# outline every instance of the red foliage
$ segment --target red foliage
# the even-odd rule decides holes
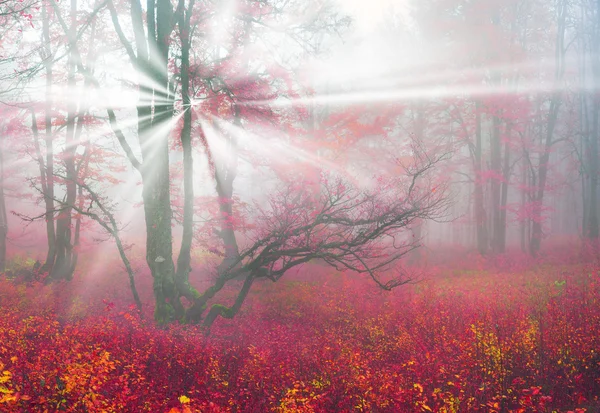
[[[499,273],[492,264],[482,262],[478,271],[442,271],[421,283],[386,294],[361,279],[314,264],[287,283],[259,283],[236,320],[218,322],[208,338],[195,326],[156,327],[149,317],[141,319],[124,297],[106,290],[115,286],[114,278],[94,282],[92,296],[82,290],[84,284],[24,285],[0,279],[0,372],[0,410],[8,412],[269,412],[430,412],[542,412],[591,411],[599,406],[600,382],[600,280],[597,266],[543,266],[514,273]],[[150,286],[141,283],[142,296],[151,296]]]

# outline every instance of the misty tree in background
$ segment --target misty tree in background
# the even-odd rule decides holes
[[[84,197],[77,184],[93,177],[97,180],[100,175],[94,173],[100,151],[90,139],[90,129],[97,125],[89,110],[92,104],[81,90],[91,91],[93,85],[89,75],[94,69],[96,50],[94,46],[98,36],[96,18],[99,8],[79,10],[80,2],[72,0],[67,11],[54,2],[46,2],[35,8],[41,21],[40,43],[28,51],[19,64],[28,63],[28,72],[31,76],[43,73],[44,87],[44,99],[40,103],[35,97],[27,95],[19,105],[30,113],[32,141],[28,152],[38,165],[39,177],[29,180],[31,186],[40,194],[45,206],[45,214],[34,218],[27,214],[15,213],[27,221],[34,219],[43,219],[46,225],[47,255],[40,271],[49,274],[47,281],[72,279],[78,260],[82,226],[82,215],[74,212],[74,208],[81,207]],[[28,79],[35,95],[35,85],[37,78]],[[85,47],[87,54],[83,56],[80,50]],[[110,170],[107,163],[103,166]],[[44,115],[40,119],[39,112]]]
[[[6,263],[8,227],[7,210],[5,190],[5,157],[4,153],[5,149],[5,136],[9,125],[1,125],[0,128],[0,271],[4,271]]]
[[[19,2],[5,1],[0,2],[0,105],[4,106],[5,102],[10,102],[11,94],[17,93],[21,86],[21,78],[18,72],[10,69],[14,62],[15,34],[25,25],[30,24],[31,16],[28,10],[38,3],[34,0],[28,0]],[[9,125],[16,111],[10,107],[3,107],[1,112],[3,119],[0,125],[0,272],[5,269],[7,249],[8,225],[5,184],[5,174],[7,169],[5,163],[6,138],[11,129]]]
[[[570,138],[566,136],[572,128],[570,110],[563,104],[568,96],[566,73],[568,69],[567,54],[571,52],[576,37],[567,28],[576,15],[572,3],[560,0],[543,3],[532,1],[515,1],[501,2],[482,0],[465,3],[431,0],[419,5],[414,14],[429,47],[438,47],[444,56],[433,60],[432,65],[450,63],[454,71],[442,83],[460,87],[447,95],[448,114],[459,129],[456,133],[463,143],[473,169],[466,174],[472,189],[472,205],[471,211],[477,248],[481,254],[505,252],[510,221],[520,222],[522,247],[534,256],[538,253],[550,222],[549,213],[559,192],[561,154]],[[530,29],[532,25],[545,28],[535,35]],[[585,87],[582,94],[589,97],[589,87]],[[523,173],[519,176],[514,172],[517,165]],[[444,68],[435,68],[444,74]]]
[[[598,143],[600,132],[599,118],[600,114],[600,104],[597,96],[587,90],[597,90],[599,86],[600,70],[600,5],[597,1],[587,0],[580,0],[572,5],[572,13],[576,23],[579,78],[581,89],[578,100],[579,110],[580,138],[578,142],[574,142],[573,149],[576,153],[581,166],[581,191],[583,205],[582,234],[590,240],[597,240],[599,235],[598,187],[599,161],[599,154]]]

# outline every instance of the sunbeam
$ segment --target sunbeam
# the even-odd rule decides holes
[[[518,88],[504,85],[487,85],[479,83],[473,84],[464,84],[452,86],[442,84],[426,87],[416,87],[382,90],[371,90],[316,94],[314,96],[290,99],[280,98],[269,100],[244,101],[240,104],[250,106],[260,106],[269,105],[275,107],[287,107],[301,105],[309,106],[314,105],[355,105],[377,103],[386,103],[416,101],[425,101],[433,99],[441,99],[457,97],[482,97],[499,96],[522,95],[530,93],[549,93],[574,90],[582,92],[594,92],[599,89],[591,86],[575,87],[571,85],[561,85],[551,86],[541,82],[520,82]]]
[[[253,133],[229,121],[212,116],[211,121],[219,124],[219,127],[236,138],[240,147],[247,154],[262,159],[265,165],[276,165],[275,172],[285,174],[298,174],[308,181],[314,181],[311,185],[318,185],[320,172],[327,172],[336,176],[343,177],[361,188],[369,188],[372,184],[372,177],[364,175],[360,168],[356,168],[344,163],[335,162],[318,153],[314,153],[300,146],[289,142],[289,138],[274,130],[263,129],[260,133]],[[223,135],[206,121],[201,122],[207,138],[212,155],[222,162],[227,162],[232,155],[229,149],[229,144]],[[258,166],[247,159],[246,155],[238,155],[254,168]]]
[[[300,147],[287,142],[290,139],[273,130],[264,130],[264,138],[261,134],[249,132],[245,129],[238,126],[233,123],[219,118],[213,117],[212,119],[220,124],[226,131],[230,133],[238,139],[241,146],[256,154],[260,155],[274,161],[287,162],[294,160],[305,162],[315,167],[321,168],[342,173],[340,166],[321,157],[316,154],[311,153]],[[209,142],[219,156],[225,157],[229,156],[225,139],[212,127],[203,122],[203,127],[209,137]]]
[[[600,412],[600,322],[600,1],[584,0],[21,0],[0,2],[0,411],[167,412],[457,412],[508,411]]]

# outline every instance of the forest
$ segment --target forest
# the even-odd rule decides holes
[[[600,0],[77,0],[0,0],[0,412],[318,413],[323,412],[600,413],[600,197],[599,191],[600,87]]]

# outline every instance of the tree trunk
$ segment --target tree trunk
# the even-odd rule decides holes
[[[481,116],[480,104],[478,102],[475,107],[476,115],[476,126],[475,159],[475,210],[477,234],[477,244],[480,254],[484,255],[487,253],[488,243],[488,237],[486,219],[486,214],[484,204],[483,188],[484,184],[482,177],[482,139]]]
[[[0,135],[0,272],[4,272],[6,264],[7,244],[8,224],[7,219],[5,195],[4,184],[4,137]]]
[[[503,252],[501,248],[502,227],[500,206],[501,200],[501,182],[500,178],[502,173],[501,168],[501,153],[500,130],[500,120],[498,116],[494,115],[492,120],[493,126],[491,137],[491,168],[494,174],[491,184],[492,221],[492,249],[494,253],[499,253]]]
[[[218,268],[219,273],[222,273],[230,268],[237,260],[239,256],[239,251],[234,229],[233,214],[233,184],[237,175],[238,157],[238,143],[235,135],[236,131],[233,134],[229,133],[229,144],[228,159],[220,165],[215,166],[216,187],[219,200],[219,204],[221,224],[220,236],[224,242],[225,255]],[[239,117],[239,109],[237,105],[234,105],[234,123],[236,127],[241,127],[241,121]]]
[[[580,235],[584,238],[589,237],[590,233],[588,223],[588,201],[587,194],[588,190],[589,158],[586,154],[588,151],[593,152],[589,146],[590,136],[591,132],[589,114],[589,110],[587,86],[588,86],[587,77],[588,77],[586,67],[587,63],[586,56],[588,52],[588,48],[585,40],[585,36],[580,36],[580,48],[582,51],[579,55],[579,72],[580,86],[582,91],[579,97],[579,120],[581,127],[581,131],[578,150],[579,154],[581,187],[582,215]],[[581,20],[584,25],[582,31],[586,28],[584,6],[581,4]]]
[[[140,172],[142,179],[142,197],[145,216],[146,238],[146,261],[152,275],[155,300],[155,320],[161,324],[185,317],[184,308],[180,300],[180,292],[177,284],[172,249],[172,213],[170,195],[169,152],[169,136],[171,131],[174,109],[168,74],[169,45],[171,34],[174,28],[173,11],[170,0],[148,0],[146,6],[146,30],[144,26],[144,13],[139,0],[132,0],[131,5],[131,15],[135,46],[135,51],[124,34],[116,11],[113,4],[109,1],[108,6],[115,29],[131,60],[140,77],[139,89],[140,97],[137,108],[138,138],[142,154],[142,163],[137,160],[120,129],[116,125],[116,119],[113,110],[108,110],[111,123],[122,147],[135,168]],[[181,271],[189,271],[189,266],[181,265]],[[184,291],[186,297],[190,298],[190,291]]]
[[[553,133],[557,118],[560,104],[558,93],[555,93],[551,101],[550,108],[550,114],[547,126],[546,139],[544,150],[539,162],[539,174],[538,187],[535,196],[535,201],[533,210],[534,216],[530,244],[530,254],[534,256],[538,253],[541,245],[541,241],[543,233],[542,226],[542,218],[543,203],[548,170]]]
[[[539,164],[539,177],[537,193],[535,197],[534,212],[534,217],[530,245],[530,254],[534,256],[539,252],[543,233],[542,228],[542,217],[543,203],[549,163],[554,133],[562,100],[561,92],[559,86],[561,80],[563,76],[565,67],[564,62],[565,47],[564,42],[566,27],[566,2],[562,0],[559,5],[558,25],[555,49],[555,90],[552,95],[550,105],[548,119],[546,126],[546,135],[544,149]]]
[[[492,106],[493,111],[492,120],[492,132],[490,136],[490,163],[491,169],[494,173],[491,182],[491,248],[494,253],[502,253],[503,235],[501,206],[502,166],[501,141],[501,126],[500,109],[496,106]],[[500,87],[502,82],[502,73],[497,69],[493,69],[490,80],[493,87]],[[500,30],[500,11],[497,9],[493,11],[491,18],[493,26]],[[493,62],[497,57],[493,48],[489,51]]]
[[[521,192],[521,211],[524,211],[527,203],[528,198],[529,178],[529,168],[528,155],[527,151],[523,148],[522,155],[522,175],[521,177],[524,188]],[[524,254],[528,251],[528,247],[529,243],[527,237],[527,231],[529,224],[529,219],[521,215],[520,220],[520,232],[521,250]]]
[[[72,221],[72,206],[76,203],[77,193],[76,182],[77,178],[75,166],[75,155],[77,147],[77,141],[75,137],[77,112],[77,105],[72,97],[68,103],[68,108],[66,132],[64,156],[64,162],[66,173],[66,199],[63,207],[57,218],[56,227],[56,258],[51,273],[52,279],[71,279],[73,274],[73,269]],[[68,73],[68,84],[69,90],[75,90],[75,73],[77,56],[74,48],[72,47],[69,54]],[[75,39],[76,33],[77,0],[71,0],[70,16],[71,20],[71,24],[68,35],[69,39]]]
[[[527,246],[525,238],[526,233],[525,226],[525,221],[521,216],[521,219],[519,223],[520,235],[520,245],[521,251],[525,253],[527,250]],[[521,191],[521,207],[522,209],[525,205],[525,200],[526,198],[525,191]],[[524,169],[522,174],[523,182],[525,182],[526,176],[526,169]]]
[[[500,218],[498,244],[499,252],[505,252],[506,244],[507,220],[507,215],[506,210],[508,198],[508,189],[510,178],[510,146],[508,140],[505,143],[503,166],[503,180],[501,188]],[[510,124],[507,129],[507,136],[509,139],[511,130]]]
[[[49,22],[49,15],[48,15],[51,5],[45,4],[41,6],[42,12],[42,31],[44,42],[44,51],[46,82],[45,117],[44,115],[45,129],[45,135],[46,155],[44,172],[45,178],[45,190],[43,188],[46,213],[45,219],[46,223],[47,240],[48,248],[45,262],[42,267],[42,271],[51,271],[54,265],[56,251],[55,238],[54,215],[54,175],[52,121],[52,94],[51,90],[53,79],[53,55],[51,50]]]
[[[152,80],[152,88],[147,87],[141,88],[140,104],[138,108],[138,133],[143,159],[142,173],[143,197],[146,227],[146,260],[153,278],[153,288],[156,302],[155,319],[162,324],[183,316],[183,310],[175,283],[175,278],[172,248],[172,214],[170,197],[169,146],[168,141],[173,113],[173,101],[169,91],[168,64],[169,39],[172,29],[172,7],[169,0],[149,0],[147,12],[148,38],[148,53],[140,53],[148,57],[142,64],[142,75]],[[138,53],[144,50],[143,39],[138,44]],[[136,7],[132,6],[132,13],[142,12]],[[133,19],[141,21],[141,15],[136,15]]]
[[[178,256],[176,278],[178,288],[184,295],[192,289],[189,283],[189,274],[191,270],[191,250],[194,231],[194,195],[193,180],[194,174],[191,136],[192,124],[192,111],[190,95],[190,75],[189,71],[190,37],[190,20],[194,1],[192,0],[186,14],[183,2],[179,2],[180,6],[177,12],[181,43],[181,89],[183,108],[183,126],[180,137],[183,150],[184,182],[184,200],[183,223],[183,231],[180,251]]]
[[[417,242],[422,239],[422,232],[423,224],[422,220],[416,220],[414,224],[410,229],[412,234],[413,239]],[[411,265],[420,265],[422,262],[422,248],[416,248],[412,250],[409,256],[409,261]]]
[[[588,225],[586,233],[587,238],[591,240],[597,240],[599,235],[598,208],[598,155],[599,114],[600,106],[598,103],[598,98],[594,97],[592,120],[592,133],[589,139],[589,151],[588,155],[589,161],[589,172],[590,176],[589,181],[589,194],[588,198],[589,202],[588,213]]]
[[[597,240],[599,235],[598,208],[598,160],[599,152],[598,148],[599,122],[599,114],[600,106],[597,94],[592,94],[592,131],[588,136],[588,141],[589,185],[589,191],[588,224],[586,234],[587,238],[591,240]],[[592,51],[591,55],[592,63],[592,67],[593,91],[598,85],[598,79],[600,76],[600,46],[600,23],[596,20],[593,25],[594,31],[594,39],[592,42]],[[596,18],[600,12],[600,0],[596,1]]]

